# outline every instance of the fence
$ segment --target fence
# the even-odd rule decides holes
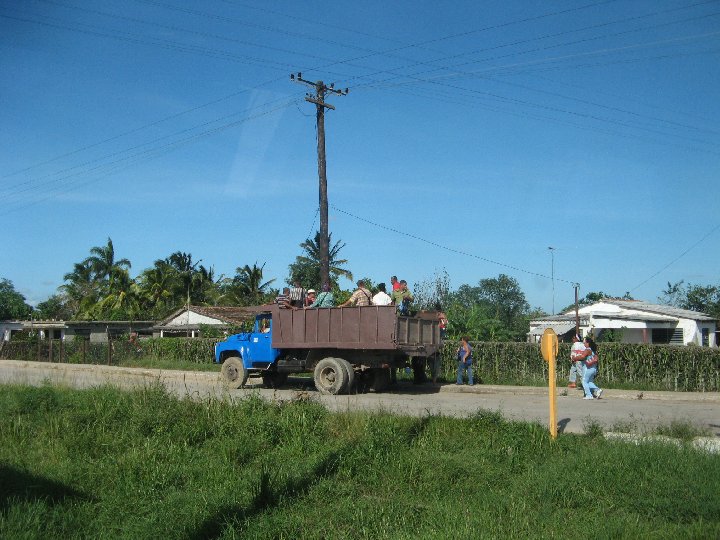
[[[720,349],[690,346],[644,345],[606,343],[598,345],[599,366],[598,381],[601,386],[634,388],[640,390],[698,391],[720,391]],[[156,338],[133,344],[126,340],[118,340],[105,343],[91,343],[80,340],[58,341],[6,341],[0,349],[0,359],[72,363],[122,365],[130,359],[151,359],[176,360],[198,363],[209,363],[213,361],[215,339]],[[472,342],[476,380],[485,384],[547,385],[548,365],[542,360],[538,344],[495,342]],[[455,381],[457,344],[448,341],[441,351],[441,377],[448,381]],[[569,367],[570,344],[560,344],[558,354],[557,385],[566,384]]]
[[[122,365],[130,360],[147,359],[156,359],[186,361],[196,363],[207,363],[213,361],[215,339],[156,338],[132,343],[126,339],[116,340],[100,343],[91,343],[86,340],[43,340],[6,342],[0,351],[0,359],[9,359],[31,361],[42,361],[62,363],[89,364]]]

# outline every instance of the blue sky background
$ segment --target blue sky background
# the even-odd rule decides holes
[[[197,5],[177,0],[105,2],[27,0],[0,4],[0,271],[32,304],[44,300],[62,284],[62,276],[111,236],[118,257],[131,259],[133,276],[177,250],[186,251],[219,274],[232,275],[238,265],[266,263],[265,276],[283,282],[302,242],[315,230],[318,195],[314,107],[303,99],[308,88],[288,80],[291,72],[351,89],[347,96],[328,98],[337,108],[326,115],[330,231],[347,244],[342,253],[354,274],[385,282],[394,273],[413,284],[446,269],[454,287],[505,273],[517,278],[531,305],[553,311],[551,269],[554,256],[555,310],[573,302],[572,282],[580,282],[580,294],[597,291],[655,301],[668,281],[718,284],[720,222],[717,211],[720,152],[720,1],[662,1],[306,2],[207,1]]]

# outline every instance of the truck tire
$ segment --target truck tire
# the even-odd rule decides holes
[[[347,382],[346,387],[341,392],[351,393],[354,387],[355,381],[355,375],[354,370],[351,364],[346,360],[342,359],[338,359],[342,365],[345,369],[347,377]]]
[[[340,394],[347,389],[348,377],[348,373],[342,359],[334,358],[324,358],[317,363],[314,370],[314,380],[316,388],[321,394],[330,395],[336,395]]]
[[[223,363],[221,369],[221,374],[224,381],[230,388],[235,389],[243,387],[246,383],[250,373],[245,369],[241,358],[234,356],[232,357],[228,357]]]

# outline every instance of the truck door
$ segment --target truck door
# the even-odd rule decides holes
[[[249,349],[250,356],[249,360],[253,367],[265,367],[274,362],[279,355],[279,351],[272,348],[272,318],[268,315],[266,316],[259,316],[256,320],[255,326],[250,341],[251,341]]]

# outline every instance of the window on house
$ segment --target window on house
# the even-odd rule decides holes
[[[710,333],[709,328],[702,328],[701,330],[702,342],[701,340],[702,346],[709,346],[709,337]]]
[[[670,344],[677,345],[684,345],[684,332],[682,328],[674,328],[670,341]]]
[[[684,345],[684,332],[682,328],[656,328],[652,330],[652,343],[657,344],[661,344]]]
[[[670,343],[672,333],[674,329],[660,328],[653,328],[652,331],[652,344],[666,344]]]

